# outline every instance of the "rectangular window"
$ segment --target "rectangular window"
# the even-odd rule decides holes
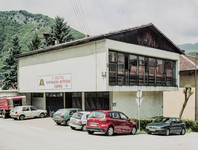
[[[176,65],[175,67],[176,62],[174,61],[161,59],[159,58],[153,58],[146,56],[141,56],[133,54],[127,53],[123,53],[119,52],[109,51],[109,85],[126,85],[153,86],[176,86]]]
[[[125,81],[125,58],[124,54],[120,53],[116,54],[118,55],[118,60],[117,64],[118,72],[118,76],[117,81],[118,85],[124,85]]]
[[[136,85],[138,82],[137,83],[138,79],[138,70],[137,65],[138,67],[138,61],[137,56],[133,55],[129,55],[129,84],[132,85]]]

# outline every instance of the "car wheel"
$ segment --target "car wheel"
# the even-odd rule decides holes
[[[25,118],[25,116],[24,115],[20,115],[19,118],[19,120],[24,120]]]
[[[57,125],[61,125],[61,123],[58,123],[56,122]]]
[[[95,132],[93,131],[88,131],[87,130],[88,134],[93,134]]]
[[[106,132],[106,135],[111,136],[114,134],[114,130],[112,126],[110,126]]]
[[[71,126],[70,127],[73,131],[75,128]]]
[[[69,120],[66,120],[65,123],[66,126],[70,125],[68,124]]]
[[[3,110],[2,115],[3,119],[7,118],[6,117],[6,115]]]
[[[180,133],[182,135],[184,135],[186,132],[184,128],[183,128]]]
[[[82,126],[81,130],[84,131],[88,130],[87,129],[85,124],[84,126]]]
[[[168,136],[170,134],[170,130],[168,129],[167,128],[165,135]]]
[[[134,135],[135,135],[137,131],[136,128],[137,127],[133,127],[131,131],[131,134]]]
[[[40,118],[44,118],[45,116],[44,112],[43,114],[42,112],[40,115]]]

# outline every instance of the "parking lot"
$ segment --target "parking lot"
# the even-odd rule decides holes
[[[184,136],[180,135],[172,135],[168,136],[160,135],[136,134],[137,135],[123,134],[117,134],[113,136],[106,136],[101,133],[94,133],[94,135],[89,135],[85,132],[76,130],[71,130],[69,126],[59,126],[54,123],[52,118],[42,118],[29,119],[21,121],[9,118],[5,119],[0,118],[0,150],[46,150],[63,149],[94,150],[100,149],[107,150],[105,149],[122,150],[134,149],[140,150],[149,149],[158,150],[172,149],[177,150],[198,150],[198,145],[197,141],[198,137],[198,133],[188,133]]]

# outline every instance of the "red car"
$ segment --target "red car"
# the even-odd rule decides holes
[[[93,134],[95,132],[105,132],[105,134],[111,136],[115,133],[127,133],[136,134],[137,128],[137,124],[133,121],[128,118],[124,113],[117,111],[103,110],[99,110],[101,111],[92,111],[89,116],[87,120],[87,126],[86,124],[87,130],[87,131],[89,134]]]

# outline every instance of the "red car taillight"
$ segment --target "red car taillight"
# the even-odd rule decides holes
[[[64,118],[64,115],[62,115],[61,118]]]
[[[14,113],[17,114],[17,112]]]
[[[78,124],[82,124],[82,120],[81,119],[78,123]]]

